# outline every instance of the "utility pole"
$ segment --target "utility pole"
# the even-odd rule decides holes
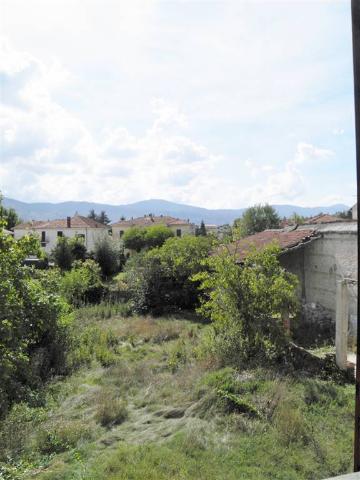
[[[352,26],[353,52],[354,82],[355,119],[356,156],[357,193],[357,202],[360,206],[360,193],[359,189],[360,183],[360,0],[351,0]],[[360,285],[358,281],[357,302],[357,343],[356,366],[355,410],[355,424],[354,447],[354,472],[360,471],[360,307]],[[359,233],[359,228],[360,222],[358,217],[357,224],[358,232],[358,273],[359,271],[360,248]]]

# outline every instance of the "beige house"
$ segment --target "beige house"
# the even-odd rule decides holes
[[[195,234],[195,225],[188,220],[184,220],[168,216],[163,216],[145,215],[145,216],[133,219],[119,221],[111,225],[113,237],[115,239],[121,239],[125,232],[132,227],[147,227],[157,225],[162,225],[171,229],[177,237],[181,237],[185,235],[191,235]]]
[[[94,220],[76,214],[75,216],[64,219],[48,221],[33,221],[17,225],[14,229],[14,238],[18,239],[30,233],[38,235],[41,241],[41,245],[47,253],[51,252],[55,246],[59,237],[66,237],[71,238],[78,237],[83,238],[87,251],[94,250],[95,242],[103,236],[108,234],[109,227]]]

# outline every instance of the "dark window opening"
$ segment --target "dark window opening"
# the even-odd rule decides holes
[[[120,230],[120,238],[123,236],[124,232],[123,230]]]
[[[47,232],[43,231],[41,233],[41,246],[44,247],[46,246],[46,233]]]
[[[176,231],[176,235],[177,237],[181,237],[181,229],[177,229]]]
[[[63,237],[63,232],[62,231],[58,231],[57,233],[57,237]]]

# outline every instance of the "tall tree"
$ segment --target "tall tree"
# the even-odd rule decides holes
[[[263,205],[259,204],[254,206],[247,209],[241,218],[234,221],[234,228],[238,230],[240,237],[251,235],[268,229],[273,229],[280,228],[280,218],[275,209],[271,205],[267,204]]]
[[[207,234],[206,228],[203,220],[202,219],[200,226],[201,227],[197,227],[195,233],[196,236],[206,236]]]
[[[109,218],[104,210],[99,213],[101,214],[97,214],[94,209],[91,209],[87,217],[103,224],[106,225],[110,223],[110,219]]]
[[[96,220],[97,216],[95,210],[93,209],[92,208],[89,212],[89,213],[87,217],[91,219]]]
[[[105,211],[101,211],[97,218],[97,222],[98,221],[103,224],[106,225],[110,223],[110,220]]]

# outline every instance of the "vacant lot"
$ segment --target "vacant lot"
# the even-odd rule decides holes
[[[53,381],[34,401],[34,406],[17,405],[1,426],[0,439],[1,463],[0,478],[13,479],[70,480],[159,479],[318,479],[348,471],[351,467],[353,414],[353,386],[304,376],[289,376],[274,370],[221,368],[215,360],[203,354],[202,341],[208,327],[195,321],[177,318],[123,317],[111,308],[93,307],[77,311],[75,334],[78,342],[70,362],[81,366],[76,373],[64,379]]]

